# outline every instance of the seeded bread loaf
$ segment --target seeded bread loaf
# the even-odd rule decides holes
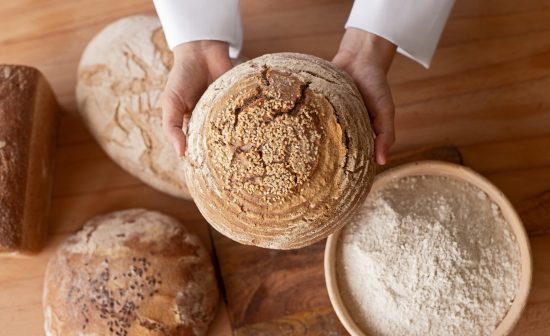
[[[88,127],[100,145],[114,161],[127,171],[156,189],[178,197],[189,198],[184,178],[181,161],[162,132],[161,94],[173,61],[172,54],[168,48],[158,18],[141,15],[123,18],[109,25],[94,37],[85,50],[80,60],[76,93],[79,111]]]
[[[46,334],[59,336],[74,335],[179,336],[204,335],[214,316],[218,299],[218,293],[213,268],[207,251],[196,236],[189,233],[183,225],[174,219],[156,212],[139,209],[133,209],[108,214],[93,218],[77,233],[69,237],[59,248],[48,264],[45,279],[43,301]]]
[[[241,243],[280,249],[299,248],[323,239],[346,223],[352,210],[365,199],[373,179],[373,137],[368,114],[359,92],[350,78],[327,61],[308,55],[283,53],[266,55],[241,64],[222,76],[209,87],[198,103],[192,115],[188,131],[188,152],[185,163],[186,177],[193,198],[204,217],[221,233]]]
[[[50,200],[53,164],[53,152],[55,140],[56,114],[58,107],[55,97],[47,81],[39,71],[31,67],[12,65],[0,65],[0,252],[35,252],[40,249],[47,233],[47,223]]]

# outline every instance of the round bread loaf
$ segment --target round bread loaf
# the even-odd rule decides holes
[[[209,87],[196,106],[191,118],[188,131],[188,151],[185,163],[186,180],[194,200],[204,217],[221,233],[241,243],[280,249],[299,248],[323,239],[346,223],[350,214],[365,198],[370,188],[374,175],[373,152],[373,135],[365,105],[350,77],[325,60],[302,54],[282,53],[262,56],[237,66],[222,76]]]
[[[130,173],[156,189],[178,197],[189,198],[181,162],[170,143],[165,139],[162,128],[161,95],[173,62],[172,54],[166,44],[159,20],[151,16],[131,16],[117,21],[108,26],[95,36],[84,51],[80,61],[76,91],[78,108],[86,124],[100,145],[115,162]]]
[[[43,301],[46,335],[126,335],[177,336],[204,335],[214,316],[218,300],[218,292],[213,268],[207,251],[196,236],[189,233],[183,225],[174,219],[160,213],[139,209],[134,209],[112,213],[93,218],[78,232],[67,239],[59,248],[48,264],[45,279]]]

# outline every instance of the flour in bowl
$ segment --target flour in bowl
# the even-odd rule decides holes
[[[371,193],[350,224],[343,229],[338,243],[336,267],[338,285],[344,302],[355,323],[369,335],[491,335],[510,308],[518,289],[521,270],[519,248],[508,224],[501,215],[499,207],[481,190],[465,182],[438,176],[417,176],[398,179],[377,192]]]

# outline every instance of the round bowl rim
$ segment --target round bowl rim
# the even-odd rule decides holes
[[[486,193],[492,201],[498,205],[504,218],[509,224],[510,228],[515,235],[520,252],[521,272],[518,290],[510,308],[491,336],[504,336],[509,335],[519,320],[526,305],[531,287],[532,277],[532,256],[528,237],[521,220],[510,202],[500,190],[484,177],[471,169],[457,164],[439,161],[418,161],[393,167],[381,173],[376,176],[371,189],[371,193],[383,187],[388,181],[407,176],[432,175],[452,178],[472,184]],[[346,309],[338,289],[335,264],[338,239],[342,230],[339,230],[328,237],[326,244],[324,256],[325,281],[331,303],[340,321],[348,332],[353,336],[368,336],[353,320],[352,316]]]

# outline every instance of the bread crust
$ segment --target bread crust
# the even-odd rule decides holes
[[[0,65],[0,252],[38,252],[42,246],[47,233],[47,221],[51,195],[54,155],[55,135],[58,105],[53,92],[43,75],[35,68],[17,65]]]
[[[290,53],[265,55],[242,64],[223,75],[207,89],[193,112],[188,131],[188,152],[185,162],[186,179],[194,200],[204,217],[221,233],[241,243],[279,249],[299,248],[321,240],[345,224],[350,214],[366,196],[372,183],[374,172],[373,156],[374,152],[373,137],[368,115],[360,94],[349,76],[334,67],[331,63],[313,56]]]
[[[141,209],[132,209],[98,216],[88,221],[80,231],[66,239],[49,262],[45,278],[43,300],[46,335],[137,335],[173,336],[204,335],[214,316],[218,299],[218,292],[213,268],[208,252],[197,237],[176,220],[160,213]]]
[[[154,188],[177,197],[190,198],[186,185],[181,161],[164,135],[162,129],[161,95],[173,62],[172,54],[166,44],[159,20],[153,16],[139,15],[121,19],[107,26],[93,38],[86,48],[80,60],[76,92],[78,109],[89,129],[99,144],[114,161],[127,171]]]

